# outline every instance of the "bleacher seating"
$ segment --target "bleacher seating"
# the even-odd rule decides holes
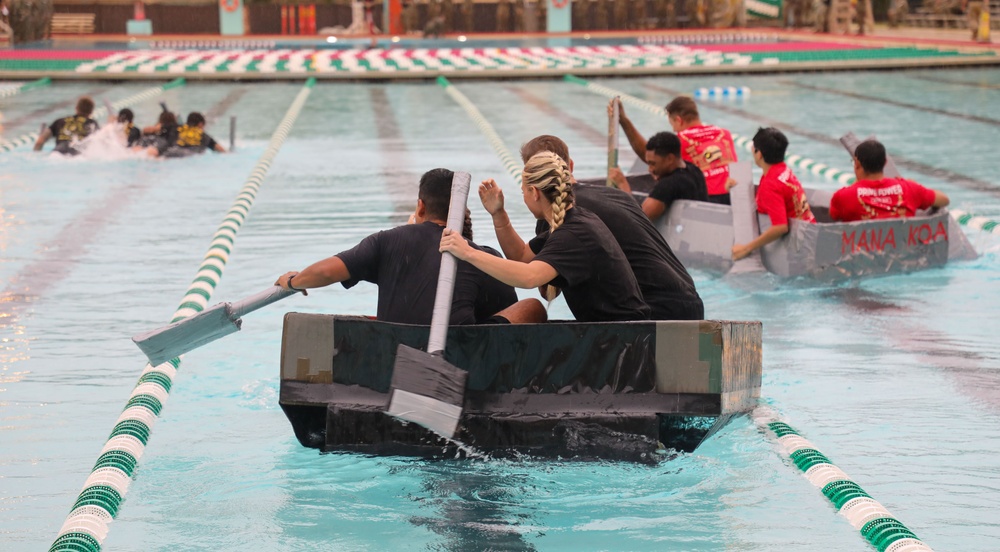
[[[95,30],[95,14],[91,13],[54,13],[51,22],[51,35],[77,34],[92,34]]]

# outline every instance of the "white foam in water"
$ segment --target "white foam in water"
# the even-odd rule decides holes
[[[144,151],[139,151],[128,148],[123,127],[118,123],[107,123],[85,140],[75,145],[76,150],[80,151],[80,155],[72,157],[73,159],[103,161],[112,161],[140,157],[149,157]]]

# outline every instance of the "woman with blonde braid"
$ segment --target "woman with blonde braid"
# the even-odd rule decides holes
[[[521,186],[524,203],[537,219],[545,219],[550,225],[550,235],[538,253],[524,256],[520,261],[502,259],[472,248],[460,235],[446,230],[442,236],[440,250],[449,252],[502,282],[520,288],[531,289],[544,285],[555,286],[563,291],[568,305],[577,320],[583,322],[647,320],[651,311],[643,299],[634,275],[620,247],[612,234],[596,215],[573,204],[572,174],[564,160],[550,152],[541,152],[530,158],[524,167]],[[502,229],[505,240],[520,239],[511,229],[497,228],[499,237]],[[480,188],[481,196],[489,185],[496,186],[488,180]],[[521,239],[522,249],[531,251]]]

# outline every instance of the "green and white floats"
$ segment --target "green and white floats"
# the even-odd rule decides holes
[[[757,427],[776,441],[784,454],[806,477],[861,534],[878,552],[925,552],[933,550],[838,467],[833,464],[826,456],[788,424],[780,420],[771,409],[761,406],[754,411],[753,418]]]
[[[49,551],[54,552],[97,552],[108,535],[109,525],[117,515],[157,418],[166,402],[181,361],[177,358],[156,366],[146,365],[122,413],[116,422],[109,438]],[[248,215],[258,191],[272,163],[300,113],[315,83],[315,79],[309,79],[289,108],[273,134],[268,147],[257,163],[214,236],[196,275],[175,313],[172,321],[183,319],[205,309],[213,291],[220,281],[238,232]]]

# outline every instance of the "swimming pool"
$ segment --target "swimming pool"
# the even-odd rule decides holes
[[[372,314],[376,289],[363,285],[348,292],[334,288],[295,298],[245,318],[243,332],[187,355],[106,545],[113,550],[296,550],[324,548],[355,550],[664,550],[871,550],[870,546],[746,419],[737,420],[694,452],[654,467],[609,463],[414,460],[317,453],[299,446],[277,404],[279,337],[283,310]],[[51,544],[145,363],[128,336],[166,323],[195,272],[210,239],[301,84],[260,84],[190,84],[135,106],[141,121],[154,117],[160,98],[179,111],[201,110],[210,114],[209,132],[222,138],[230,115],[238,116],[238,151],[175,162],[59,158],[33,155],[24,148],[1,155],[0,273],[4,286],[0,340],[0,534],[6,550],[38,550]],[[915,274],[862,281],[832,289],[806,281],[736,280],[695,272],[709,318],[764,321],[764,399],[928,544],[938,550],[992,550],[1000,536],[996,512],[1000,347],[995,336],[999,239],[986,233],[970,233],[981,259]],[[372,231],[403,222],[413,207],[417,178],[427,169],[444,165],[515,188],[486,140],[441,88],[431,83],[389,84],[318,84],[262,187],[212,301],[232,300],[259,290],[284,273],[349,247]],[[847,155],[833,140],[846,131],[879,135],[906,174],[949,193],[955,206],[994,218],[1000,216],[1000,186],[995,184],[992,146],[1000,136],[1000,74],[985,70],[594,80],[662,105],[671,91],[690,92],[705,86],[750,86],[752,95],[741,101],[701,101],[703,119],[749,137],[760,124],[784,124],[794,153],[849,170]],[[573,84],[554,81],[453,82],[479,108],[511,149],[538,133],[555,133],[568,141],[580,176],[604,171],[605,99]],[[146,84],[67,83],[2,100],[6,139],[32,130],[70,108],[77,94],[90,93],[116,101],[147,88]],[[474,198],[470,203],[478,241],[495,245],[487,216]],[[632,109],[629,114],[644,133],[665,128],[664,120]],[[525,235],[533,221],[508,192],[514,226]],[[836,185],[800,172],[804,184],[831,189]],[[560,300],[552,316],[570,316]]]

